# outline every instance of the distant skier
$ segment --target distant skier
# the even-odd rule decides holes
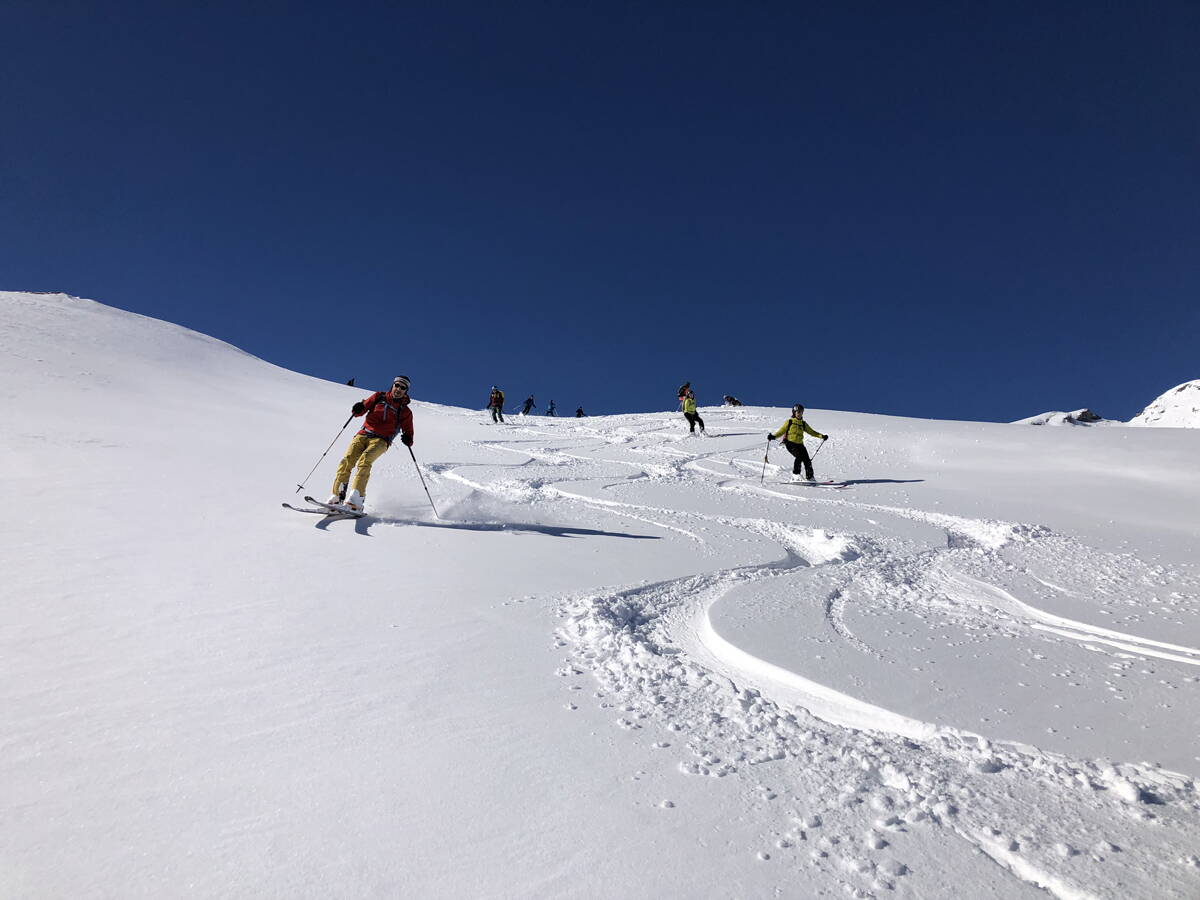
[[[488,405],[492,415],[493,423],[504,423],[503,412],[503,408],[505,399],[504,394],[497,386],[493,385],[491,389]]]
[[[353,416],[367,415],[364,424],[351,441],[336,471],[332,494],[326,503],[343,504],[352,511],[362,512],[365,502],[365,493],[373,463],[389,449],[398,432],[401,436],[401,442],[410,448],[413,444],[413,417],[409,408],[410,400],[408,393],[410,382],[408,376],[396,376],[390,391],[374,393],[351,407]],[[352,484],[349,476],[356,469]],[[347,487],[351,488],[347,496]]]
[[[587,416],[586,414],[581,406],[576,409],[575,417],[579,418]]]
[[[354,386],[355,384],[355,378],[351,377],[346,383],[347,386]]]
[[[521,413],[523,415],[528,415],[531,409],[535,407],[535,400],[533,395],[530,395],[525,401]]]
[[[744,406],[742,402],[736,398],[730,395],[725,395],[723,398],[723,405],[729,407],[739,407]]]
[[[556,407],[555,402],[552,400],[550,400],[546,412],[546,416],[556,416]]]
[[[807,481],[813,481],[815,477],[811,458],[804,444],[804,434],[806,433],[825,441],[829,436],[816,431],[803,419],[804,407],[799,403],[793,407],[791,417],[775,432],[768,434],[768,442],[784,435],[784,448],[794,456],[793,473],[793,481],[801,480],[802,465]]]
[[[697,408],[694,393],[690,387],[687,387],[686,393],[682,396],[681,401],[684,415],[690,426],[690,433],[694,434],[698,424],[701,434],[706,434],[705,426],[703,420],[697,412]]]

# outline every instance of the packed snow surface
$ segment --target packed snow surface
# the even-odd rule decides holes
[[[1200,432],[1178,429],[1034,429],[809,410],[807,420],[832,437],[814,456],[820,485],[787,483],[791,459],[764,439],[788,412],[756,407],[702,410],[710,435],[692,437],[675,411],[581,419],[514,416],[497,426],[482,412],[415,402],[416,454],[438,507],[435,517],[407,452],[398,445],[375,465],[366,519],[331,521],[281,508],[306,493],[323,498],[351,430],[337,433],[361,391],[289,372],[183,328],[62,295],[0,294],[3,490],[14,501],[0,528],[4,573],[0,747],[0,897],[915,897],[1197,898],[1200,889],[1200,572],[1197,568]],[[420,399],[437,379],[394,360]],[[333,447],[299,494],[295,487],[333,440]],[[678,380],[663,372],[665,407]],[[494,375],[481,372],[481,406]]]
[[[1185,428],[1200,428],[1200,378],[1179,385],[1161,395],[1129,422],[1134,425]]]

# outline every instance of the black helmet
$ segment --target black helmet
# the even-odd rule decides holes
[[[806,407],[798,403],[793,406],[792,410],[793,416],[802,416]]]

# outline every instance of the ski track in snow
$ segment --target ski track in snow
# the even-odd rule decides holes
[[[653,748],[679,756],[678,771],[685,776],[744,779],[746,802],[775,809],[775,828],[764,835],[759,859],[784,858],[799,869],[819,873],[858,898],[905,890],[905,877],[929,861],[902,851],[938,835],[990,860],[1012,883],[1062,898],[1196,895],[1200,887],[1187,848],[1200,845],[1200,795],[1191,779],[1148,764],[1071,757],[1014,741],[989,740],[964,727],[921,721],[862,700],[754,655],[721,630],[713,609],[752,593],[754,602],[814,603],[830,633],[848,649],[882,661],[888,649],[856,634],[848,611],[865,606],[954,624],[963,634],[1039,641],[1053,635],[1109,657],[1116,677],[1138,660],[1155,659],[1184,668],[1200,666],[1200,650],[1051,613],[1012,593],[1014,582],[1100,599],[1106,610],[1137,622],[1138,613],[1122,608],[1122,585],[1196,584],[1193,574],[1164,571],[1130,556],[1104,553],[1042,526],[971,518],[853,499],[853,491],[795,493],[756,481],[764,464],[736,457],[761,446],[711,452],[679,430],[673,418],[608,429],[568,420],[565,427],[515,425],[504,439],[472,442],[524,462],[430,467],[434,475],[511,504],[576,505],[681,535],[696,545],[701,562],[726,542],[752,536],[778,546],[782,557],[630,587],[558,599],[557,647],[566,652],[559,673],[576,692],[587,674],[599,685],[593,696],[623,730],[653,730]],[[722,515],[618,500],[623,485],[642,478],[759,499],[764,517]],[[856,516],[863,533],[829,531],[792,522],[797,504]],[[917,522],[932,538],[916,542],[888,523]],[[1020,828],[1000,813],[1015,803],[1023,809]],[[1087,585],[1090,592],[1065,589],[1055,582]],[[777,479],[783,470],[770,464],[765,471]]]
[[[19,847],[0,876],[8,894],[199,893],[395,893],[409,887],[541,896],[637,895],[643,879],[668,897],[673,876],[713,894],[811,896],[1200,898],[1200,748],[1186,741],[1200,719],[1200,571],[1187,555],[1197,536],[1186,505],[1200,490],[1190,465],[1196,444],[1139,429],[1091,444],[1041,430],[828,412],[835,438],[815,463],[862,477],[828,485],[783,484],[792,462],[763,464],[764,436],[780,415],[764,408],[705,413],[712,434],[690,436],[676,412],[583,419],[516,416],[499,428],[478,413],[421,403],[422,464],[443,521],[430,522],[421,487],[380,477],[373,501],[398,512],[331,529],[287,512],[280,524],[245,514],[231,543],[205,545],[226,530],[221,480],[180,479],[205,454],[217,474],[234,461],[234,427],[278,423],[323,447],[326,428],[292,428],[298,396],[342,416],[354,391],[277,369],[206,336],[85,301],[0,292],[12,400],[33,423],[42,386],[76,384],[88,410],[82,434],[48,441],[45,426],[12,424],[6,440],[34,477],[38,529],[13,520],[10,572],[25,589],[6,644],[13,659],[9,840]],[[144,423],[146,405],[190,389],[202,414],[188,449]],[[550,541],[523,539],[520,560],[547,561],[545,574],[505,565],[504,530],[577,537],[560,558]],[[330,602],[328,550],[377,590],[355,602]],[[151,509],[113,519],[111,503],[137,482],[164,486]],[[281,460],[262,460],[238,479],[250,498],[270,497]],[[546,682],[566,692],[565,721],[545,716]],[[509,663],[542,628],[554,652]],[[399,600],[390,562],[418,562]],[[524,577],[527,590],[498,610],[484,607]],[[441,604],[442,586],[494,592]],[[514,675],[510,685],[480,685],[483,671]],[[444,570],[471,550],[482,554],[460,574]],[[396,529],[381,542],[362,541],[376,524]]]

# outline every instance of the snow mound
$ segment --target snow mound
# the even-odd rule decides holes
[[[1111,420],[1107,420],[1087,408],[1082,408],[1071,412],[1051,411],[1019,420],[1012,423],[1022,425],[1050,425],[1054,426],[1071,425],[1106,425],[1117,424]]]
[[[1200,428],[1200,378],[1179,385],[1160,395],[1139,414],[1130,420],[1129,424],[1143,426],[1186,428]]]

